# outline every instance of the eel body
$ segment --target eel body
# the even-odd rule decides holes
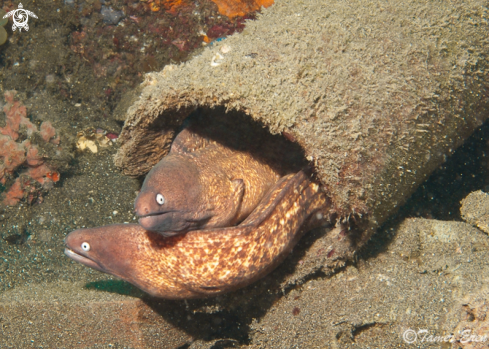
[[[307,229],[325,223],[328,200],[317,185],[309,180],[308,176],[302,172],[281,177],[256,208],[240,225],[233,227],[191,231],[181,235],[165,237],[158,233],[149,231],[136,224],[121,224],[73,231],[65,239],[65,254],[76,261],[100,271],[114,275],[133,284],[153,296],[170,299],[202,298],[216,295],[243,287],[266,275],[282,261]]]
[[[234,226],[247,217],[280,177],[272,167],[261,161],[254,158],[250,153],[231,148],[198,134],[189,127],[179,133],[173,143],[169,154],[162,159],[147,175],[135,203],[135,211],[139,217],[139,224],[144,228],[168,236],[192,230]]]

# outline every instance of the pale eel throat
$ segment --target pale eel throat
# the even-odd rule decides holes
[[[250,215],[239,225],[233,227],[191,231],[181,235],[166,237],[154,232],[147,231],[137,224],[120,224],[73,231],[65,239],[65,254],[74,260],[92,268],[118,277],[133,284],[153,296],[170,299],[204,298],[231,291],[248,285],[267,274],[283,261],[305,231],[326,223],[329,201],[316,183],[311,182],[304,171],[283,177],[278,181]]]

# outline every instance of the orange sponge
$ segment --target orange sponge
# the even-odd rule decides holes
[[[260,9],[262,6],[266,8],[270,6],[274,3],[274,0],[231,0],[233,1],[225,0],[212,0],[218,7],[219,13],[228,17],[232,18],[238,16],[243,16],[249,13]]]

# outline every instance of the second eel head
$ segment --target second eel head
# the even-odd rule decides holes
[[[103,231],[94,229],[80,229],[68,235],[65,239],[66,248],[65,249],[65,254],[72,259],[87,266],[99,271],[112,274],[118,276],[130,274],[129,266],[131,261],[130,254],[125,253],[131,249],[127,248],[131,243],[129,239],[124,238],[123,234],[127,236],[128,232],[114,225]],[[124,228],[132,226],[128,224],[123,226]],[[117,246],[117,248],[112,247]]]
[[[199,207],[201,200],[201,185],[199,179],[199,172],[193,163],[179,156],[168,156],[162,161],[161,161],[149,172],[144,181],[140,192],[137,197],[135,203],[135,212],[139,219],[139,223],[144,229],[159,232],[165,235],[173,235],[191,229],[196,223],[195,212],[199,212]]]

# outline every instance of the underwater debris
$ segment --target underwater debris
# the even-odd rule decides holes
[[[223,63],[224,58],[220,53],[217,53],[212,57],[210,65],[213,67],[216,67]]]
[[[103,6],[101,8],[101,14],[103,17],[103,22],[108,25],[117,25],[120,20],[124,17],[124,12],[115,10],[111,7]]]
[[[86,149],[90,150],[93,154],[98,152],[98,147],[104,148],[105,147],[111,146],[113,142],[117,139],[118,135],[111,132],[107,133],[106,130],[89,128],[83,131],[78,132],[77,136],[76,147],[82,151]]]
[[[178,39],[177,40],[173,40],[172,43],[174,45],[181,51],[185,51],[186,49],[186,45],[187,41]]]
[[[117,138],[118,138],[118,134],[110,132],[106,134],[106,137],[112,141],[112,142],[116,142]]]
[[[42,197],[60,178],[59,169],[67,167],[71,157],[60,148],[60,138],[55,129],[49,121],[44,121],[40,126],[40,130],[26,117],[27,113],[26,107],[16,98],[16,91],[7,91],[4,95],[6,103],[3,109],[6,115],[5,127],[0,127],[0,184],[6,189],[1,198],[0,205],[11,206],[16,205],[19,201],[24,199],[27,203],[42,202]]]
[[[228,53],[232,50],[230,46],[226,45],[223,45],[220,49],[220,50],[223,54],[227,54]]]
[[[26,226],[25,224],[20,224],[17,228],[15,232],[6,232],[2,234],[1,238],[10,245],[23,245],[30,238],[31,234],[27,231]]]
[[[228,45],[223,45],[222,47],[221,45],[220,51],[221,53],[218,52],[212,57],[210,65],[213,67],[216,67],[223,63],[224,59],[224,58],[223,54],[227,54],[228,53],[232,50],[230,46]]]

